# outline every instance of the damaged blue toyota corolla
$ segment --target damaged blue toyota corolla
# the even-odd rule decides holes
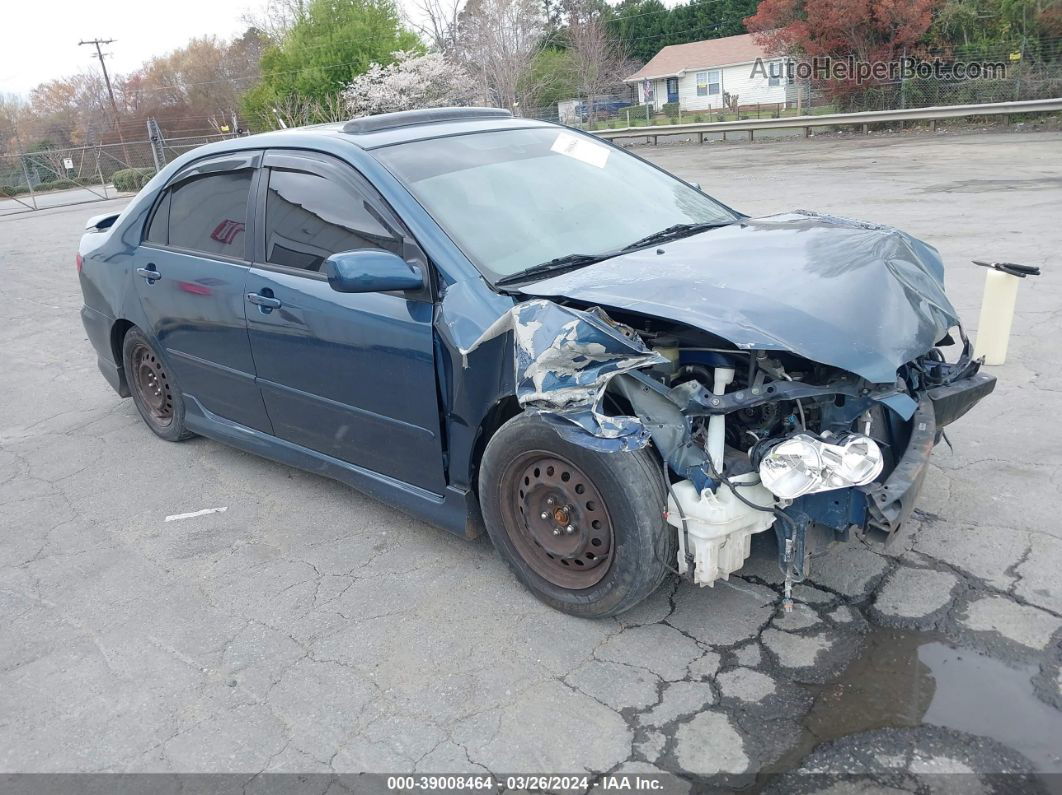
[[[530,591],[557,609],[583,616],[608,616],[629,609],[657,588],[670,571],[707,586],[742,567],[754,533],[773,530],[787,587],[803,577],[814,553],[852,532],[892,534],[909,515],[941,430],[993,390],[994,378],[981,373],[942,286],[943,266],[934,248],[890,228],[804,212],[748,218],[632,154],[579,132],[490,109],[465,108],[406,112],[226,141],[190,152],[166,167],[118,214],[92,219],[78,252],[84,323],[107,381],[134,403],[152,432],[174,442],[195,433],[336,479],[458,534],[473,537],[484,525],[499,552]]]

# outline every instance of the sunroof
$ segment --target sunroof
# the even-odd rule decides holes
[[[401,127],[439,122],[494,118],[512,118],[512,113],[506,109],[479,107],[447,107],[394,112],[359,118],[346,122],[342,128],[343,132],[351,134],[363,134]]]

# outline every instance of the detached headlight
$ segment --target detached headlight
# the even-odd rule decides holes
[[[883,457],[877,444],[867,436],[855,434],[839,438],[835,444],[820,440],[808,434],[797,434],[769,448],[760,461],[759,472],[763,485],[781,499],[793,499],[808,494],[870,483],[879,475],[883,467]]]

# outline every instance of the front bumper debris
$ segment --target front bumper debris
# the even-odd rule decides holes
[[[959,418],[994,389],[996,378],[986,373],[976,373],[971,376],[928,390],[920,400],[911,421],[911,435],[906,450],[887,479],[882,483],[873,483],[860,488],[867,496],[868,528],[892,536],[910,516],[924,480],[933,448],[939,439],[942,428]]]
[[[936,424],[938,428],[943,428],[963,416],[978,402],[994,390],[996,378],[990,374],[979,372],[971,376],[940,387],[931,388],[927,394],[933,405]]]
[[[930,458],[937,436],[937,427],[933,402],[925,397],[919,403],[912,420],[911,436],[906,450],[887,479],[882,483],[874,483],[859,488],[867,495],[868,529],[874,529],[889,535],[895,532],[910,516],[927,472]]]
[[[995,377],[977,372],[981,363],[973,358],[964,333],[961,357],[949,364],[936,347],[903,365],[887,383],[870,382],[854,373],[761,351],[680,345],[670,329],[639,331],[596,307],[579,309],[540,298],[517,303],[460,353],[465,356],[493,337],[512,334],[515,390],[521,408],[547,418],[561,437],[599,452],[637,451],[651,442],[659,454],[670,496],[664,514],[680,535],[677,570],[703,586],[726,578],[745,562],[752,535],[773,527],[779,539],[779,560],[788,587],[804,578],[809,557],[855,529],[892,536],[910,516],[925,478],[934,445],[943,437],[942,428],[962,416],[994,389]],[[885,477],[865,485],[866,477],[839,478],[841,459],[834,461],[827,487],[790,497],[770,491],[761,474],[757,451],[773,439],[795,438],[799,430],[832,450],[860,431],[888,455],[871,477]],[[739,373],[738,386],[725,391]],[[762,501],[751,498],[762,490]]]

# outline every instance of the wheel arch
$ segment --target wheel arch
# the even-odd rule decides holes
[[[508,421],[523,412],[515,395],[507,395],[494,403],[488,410],[479,424],[469,463],[470,486],[478,502],[479,494],[479,473],[483,455],[490,440],[499,429]]]
[[[124,318],[119,318],[112,325],[110,335],[110,344],[112,356],[117,368],[119,382],[118,393],[122,398],[131,396],[127,375],[124,368],[123,343],[126,335],[130,329],[135,327],[134,323]]]

